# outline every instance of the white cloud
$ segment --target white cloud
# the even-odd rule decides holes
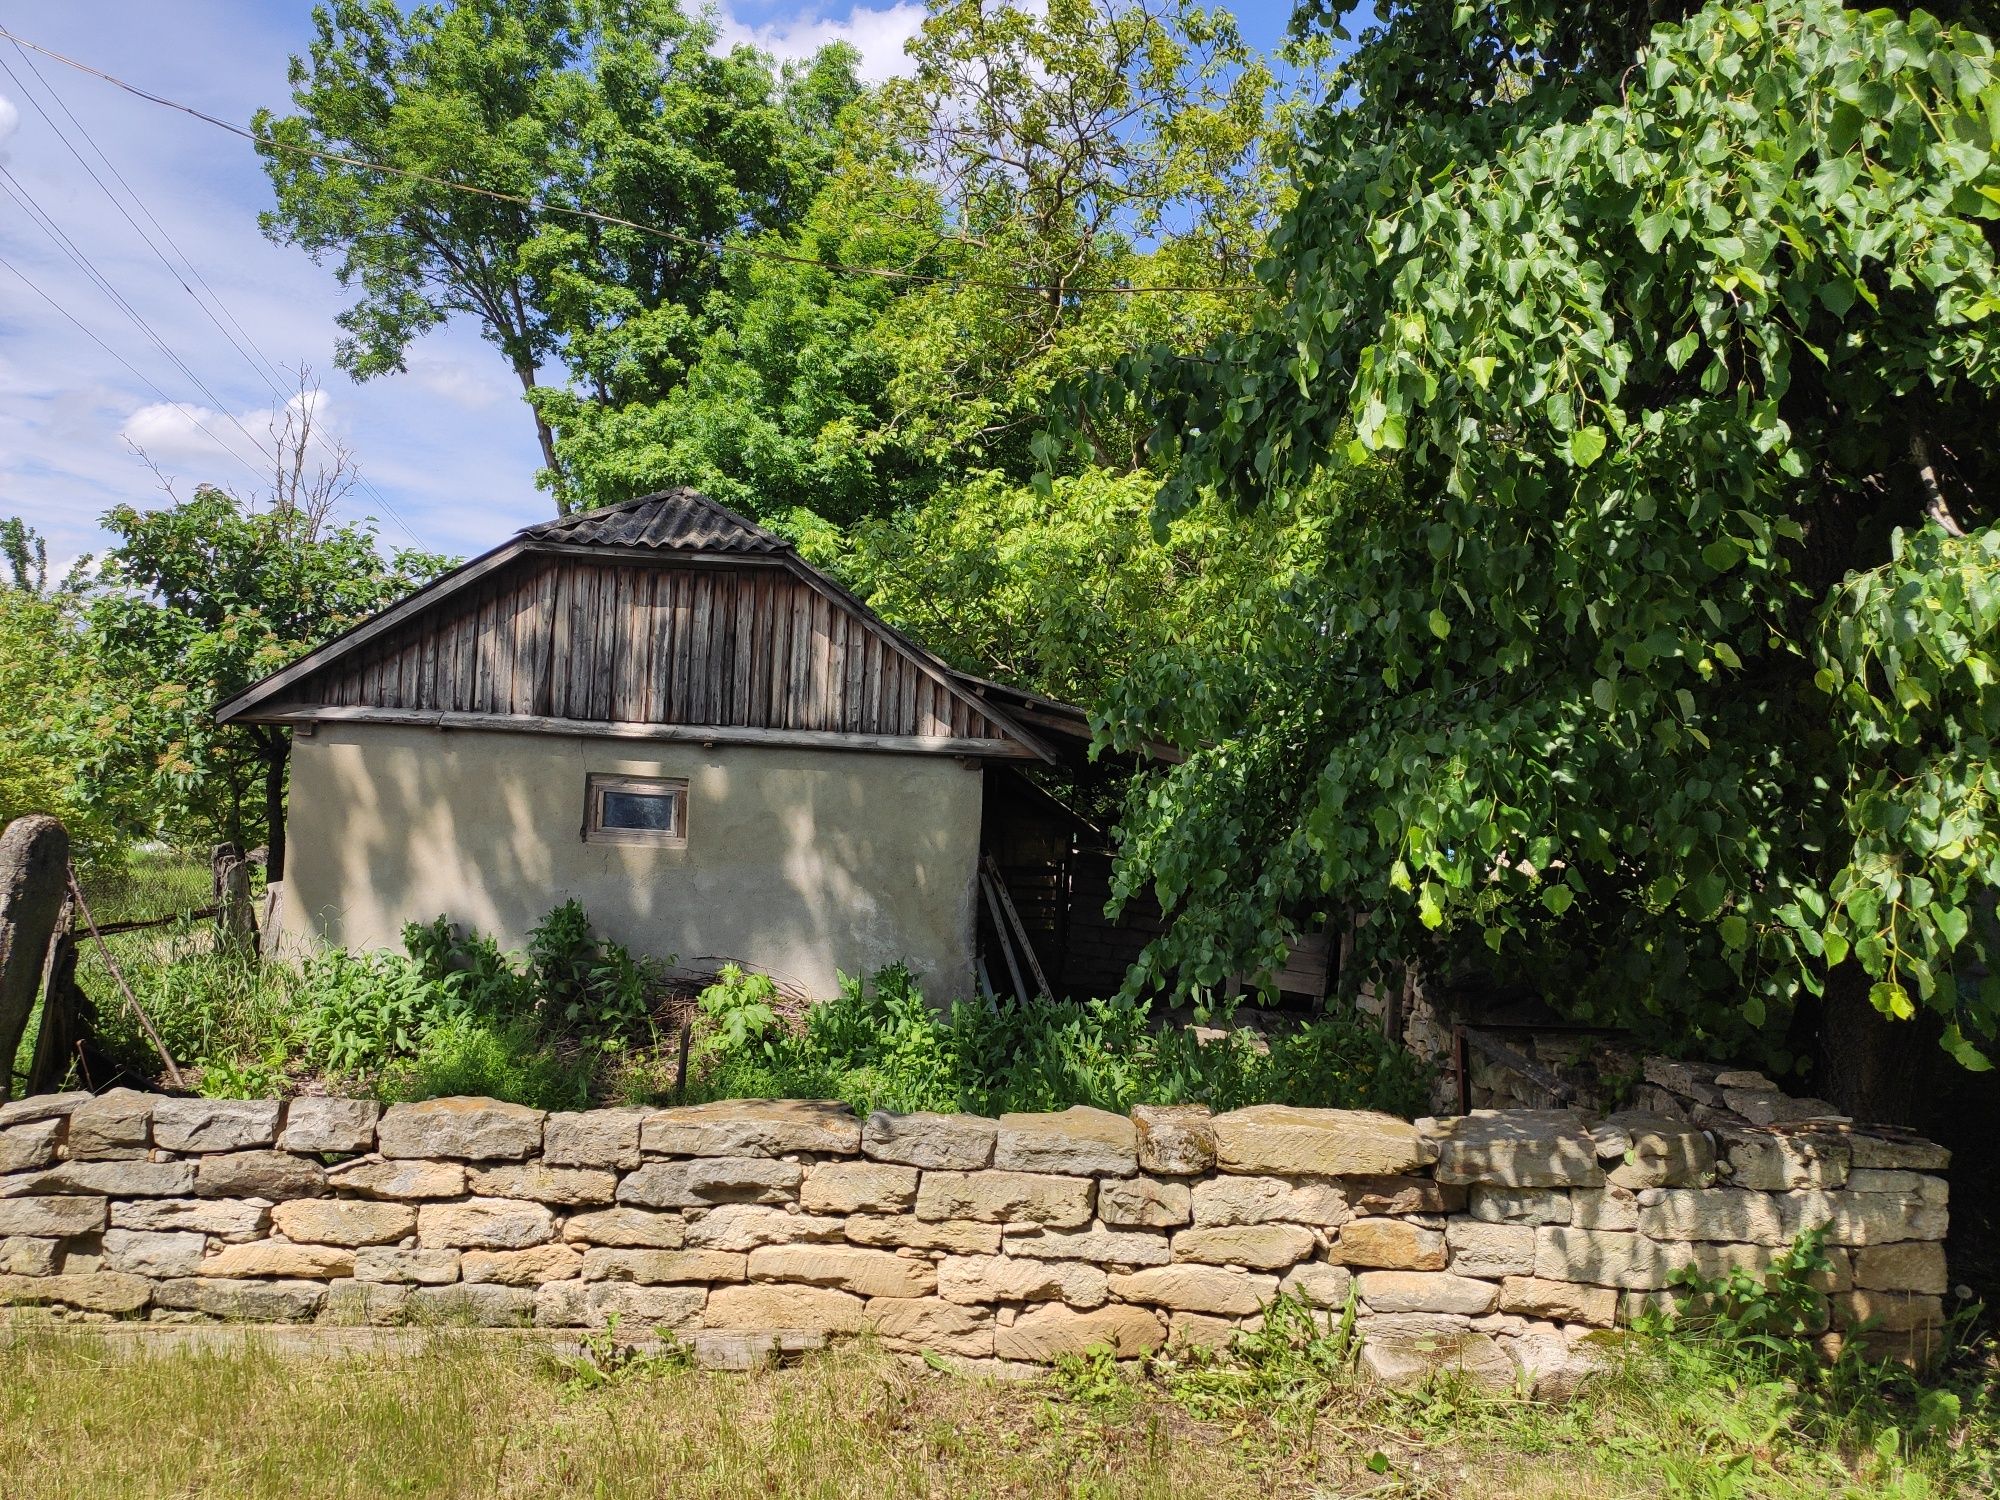
[[[4,144],[9,137],[13,135],[18,126],[20,117],[18,107],[4,94],[0,94],[0,144]]]
[[[267,454],[275,454],[287,412],[309,411],[313,432],[328,438],[335,429],[331,398],[324,389],[294,395],[280,408],[257,408],[229,414],[192,402],[152,402],[133,410],[119,429],[120,438],[172,475],[175,467],[188,467],[191,479],[239,490],[248,476],[239,461],[261,468],[269,465]],[[312,458],[323,460],[328,456],[320,443],[314,443]]]
[[[438,353],[424,345],[417,345],[408,354],[408,370],[402,378],[419,389],[468,411],[482,411],[501,399],[518,395],[520,388],[498,373],[501,368],[497,360],[477,362]]]
[[[926,16],[925,6],[920,3],[896,3],[880,10],[856,4],[845,18],[803,15],[759,25],[747,25],[737,20],[731,10],[725,9],[720,18],[719,43],[726,47],[746,42],[782,60],[806,58],[828,43],[843,40],[855,46],[861,55],[860,73],[865,81],[876,82],[909,71],[910,63],[903,50],[906,42],[916,34]]]

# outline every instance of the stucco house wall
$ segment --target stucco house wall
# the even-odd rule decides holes
[[[819,997],[835,992],[836,970],[862,974],[899,959],[909,962],[930,995],[941,1000],[971,993],[982,769],[955,757],[791,747],[639,742],[597,737],[326,722],[294,740],[288,834],[293,853],[281,910],[287,943],[399,947],[402,924],[443,914],[518,948],[545,912],[574,896],[601,933],[643,953],[702,968],[733,958]],[[587,774],[684,777],[689,782],[686,847],[585,843],[581,837]]]

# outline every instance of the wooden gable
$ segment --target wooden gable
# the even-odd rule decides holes
[[[1014,758],[1051,758],[1034,734],[781,545],[756,553],[575,544],[530,533],[429,587],[224,705],[219,718],[280,723],[351,720],[648,737],[835,744]]]

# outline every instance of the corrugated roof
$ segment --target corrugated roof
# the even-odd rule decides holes
[[[790,551],[792,545],[692,488],[680,488],[522,528],[521,537],[568,545],[651,548],[656,550],[742,554],[768,554]]]

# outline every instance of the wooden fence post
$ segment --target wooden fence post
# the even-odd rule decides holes
[[[13,821],[0,835],[0,1102],[11,1097],[15,1057],[40,988],[45,958],[64,902],[68,863],[68,837],[60,821],[45,814],[32,814]]]
[[[212,862],[212,885],[217,909],[217,922],[225,945],[246,948],[254,954],[258,948],[258,934],[255,912],[250,893],[250,865],[234,845],[225,843],[216,847]]]

